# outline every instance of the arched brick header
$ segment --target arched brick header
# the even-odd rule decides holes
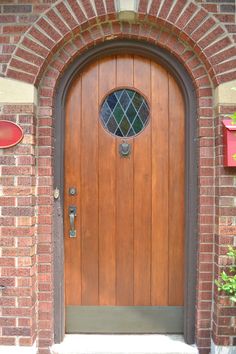
[[[114,21],[112,25],[108,24],[103,24],[84,31],[81,36],[77,36],[64,44],[44,67],[42,78],[38,76],[39,92],[39,99],[37,119],[37,168],[38,184],[40,192],[40,208],[38,214],[38,219],[43,220],[37,234],[38,240],[44,240],[44,245],[50,248],[54,241],[53,234],[48,234],[45,242],[45,232],[48,228],[48,222],[52,223],[52,216],[55,211],[53,199],[47,195],[53,195],[54,170],[55,152],[54,137],[59,135],[55,130],[55,110],[55,102],[54,98],[58,87],[59,80],[63,75],[70,64],[74,65],[78,53],[84,53],[92,46],[104,40],[102,36],[105,32],[108,40],[133,38],[148,42],[153,42],[166,48],[180,60],[190,73],[197,92],[198,126],[196,134],[199,140],[197,160],[199,164],[198,174],[199,182],[199,195],[204,195],[199,206],[199,239],[204,239],[207,231],[207,241],[212,247],[213,241],[213,226],[211,218],[206,218],[204,208],[213,208],[213,199],[205,198],[206,190],[210,188],[214,175],[211,158],[214,153],[214,125],[213,114],[212,85],[205,67],[190,48],[177,39],[177,37],[154,27],[145,24],[139,25],[120,24]],[[205,296],[199,289],[204,284],[206,275],[213,285],[213,271],[204,268],[198,270],[197,300],[196,333],[196,339],[198,347],[209,352],[211,324],[211,307],[205,308]],[[44,317],[53,314],[53,294],[47,308],[43,312]],[[204,247],[199,250],[198,257],[199,263],[207,259],[208,254]],[[44,330],[39,330],[38,336],[40,344],[48,341]],[[47,259],[38,260],[43,269],[49,266]],[[50,277],[50,269],[43,274]],[[61,215],[60,207],[55,212]],[[131,34],[131,27],[137,31]],[[115,32],[111,35],[111,27]],[[206,325],[206,317],[210,324]],[[42,349],[46,344],[41,344]],[[62,224],[58,223],[60,229]],[[209,292],[212,294],[212,287]],[[39,307],[41,302],[39,299]]]
[[[169,1],[163,3],[159,0],[154,0],[148,5],[148,0],[140,0],[135,23],[119,22],[119,14],[116,9],[116,1],[106,0],[97,0],[94,7],[89,0],[81,0],[81,6],[74,0],[58,0],[54,6],[40,17],[24,35],[20,43],[16,48],[7,69],[7,76],[37,85],[46,67],[52,58],[64,44],[72,41],[71,53],[75,56],[82,47],[88,47],[105,40],[119,36],[120,37],[146,39],[168,49],[175,54],[184,62],[191,58],[186,58],[186,50],[180,49],[183,45],[195,53],[195,67],[203,63],[209,76],[216,85],[236,78],[235,64],[236,60],[236,49],[235,44],[223,25],[203,8],[192,1],[183,0]],[[189,71],[193,71],[193,58],[186,63]]]

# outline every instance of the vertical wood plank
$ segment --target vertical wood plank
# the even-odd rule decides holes
[[[139,136],[134,138],[134,147],[133,151],[134,157],[134,305],[150,305],[150,299],[151,291],[150,287],[151,265],[151,184],[151,134],[150,123]],[[134,87],[137,87],[146,98],[150,101],[150,86],[151,82],[150,77],[151,71],[150,60],[139,57],[134,57]]]
[[[152,305],[157,305],[168,306],[168,75],[165,69],[153,62],[151,76],[152,86],[152,261],[151,292],[151,301]]]
[[[117,154],[116,145],[116,138],[105,131],[101,124],[99,124],[99,305],[116,305],[116,236],[116,183],[116,158]],[[116,77],[116,57],[109,57],[104,59],[100,60],[99,69],[99,107],[101,106],[103,98],[115,87]]]
[[[80,127],[81,123],[81,80],[79,76],[73,83],[69,91],[66,102],[65,113],[65,161],[64,159],[65,171],[64,198],[64,219],[65,259],[65,299],[66,305],[79,305],[81,302],[81,261],[80,214],[80,203],[76,196],[69,196],[69,187],[75,187],[80,191],[80,147],[81,131]],[[77,215],[75,219],[75,226],[77,234],[77,238],[70,238],[69,235],[70,226],[69,219],[69,205],[73,205],[77,207]],[[75,148],[76,154],[71,153]]]
[[[117,233],[117,247],[116,258],[117,262],[116,275],[116,290],[117,294],[116,305],[133,305],[134,296],[133,292],[134,290],[133,283],[134,285],[133,254],[134,250],[133,249],[133,151],[129,157],[130,158],[123,158],[119,156],[117,158]],[[117,87],[127,86],[132,87],[133,85],[133,56],[128,55],[117,58]],[[122,139],[117,139],[116,153],[118,153],[119,144],[122,143]],[[128,139],[127,142],[130,143],[133,150],[133,139]]]
[[[184,104],[181,92],[175,80],[169,74],[169,172],[170,170],[169,177],[169,306],[183,305],[184,277],[184,198],[184,148],[185,144],[184,133]]]
[[[81,235],[82,239],[82,305],[98,305],[98,63],[96,62],[85,69],[82,75],[82,129],[81,162],[81,190],[80,194],[82,202],[82,231]]]
[[[64,211],[65,229],[65,261],[66,305],[150,305],[168,306],[183,305],[184,262],[184,104],[182,95],[174,79],[159,65],[141,57],[129,55],[103,59],[89,66],[74,81],[66,99],[65,146],[65,207]],[[118,151],[122,139],[114,137],[107,133],[99,122],[99,110],[102,99],[111,89],[120,87],[133,87],[141,91],[151,101],[151,122],[139,136],[126,140],[133,146],[130,158],[121,158]],[[77,205],[76,229],[78,234],[75,239],[69,239],[69,218],[68,211],[69,205]],[[68,188],[75,185],[79,194],[75,197],[68,196]]]

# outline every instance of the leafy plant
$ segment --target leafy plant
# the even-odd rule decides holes
[[[236,112],[232,113],[234,114],[228,115],[227,116],[231,118],[231,122],[232,124],[236,124]]]
[[[231,300],[236,303],[236,266],[234,265],[229,268],[231,274],[229,275],[224,271],[222,272],[220,276],[220,280],[216,280],[215,282],[218,287],[218,291],[224,291],[229,297],[230,295],[230,300]],[[229,245],[229,249],[227,255],[233,259],[235,264],[236,260],[236,249]]]

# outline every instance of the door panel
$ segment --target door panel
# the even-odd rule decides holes
[[[150,255],[151,247],[151,215],[150,211],[151,201],[151,188],[152,184],[151,171],[151,141],[150,137],[151,125],[149,124],[138,138],[134,138],[133,146],[134,166],[134,178],[133,182],[134,186],[134,235],[134,301],[134,305],[150,305],[151,289],[151,259]],[[146,97],[150,102],[150,91],[151,71],[150,60],[143,58],[139,58],[139,60],[134,60],[134,87],[137,87]]]
[[[151,305],[157,305],[168,306],[169,281],[168,250],[169,245],[168,234],[169,223],[168,214],[169,202],[168,198],[169,194],[168,187],[169,162],[168,160],[169,138],[168,129],[169,125],[168,108],[168,103],[169,99],[168,92],[168,73],[156,63],[152,63],[151,68],[151,76],[152,112],[152,117],[151,121],[152,127],[152,189],[151,195],[152,197],[152,239],[151,270],[152,278]]]
[[[82,245],[81,243],[82,260],[81,264],[82,286],[82,300],[81,304],[86,305],[93,305],[98,304],[98,291],[99,287],[98,268],[98,184],[98,120],[93,118],[98,116],[98,69],[97,65],[88,68],[83,72],[82,79],[82,114],[81,127],[82,131],[81,140],[81,168],[80,175],[75,171],[78,179],[81,178],[81,190],[79,190],[77,198],[80,202],[81,208],[81,227],[78,231],[78,237],[81,237]],[[91,104],[91,96],[91,92],[93,96],[93,104]]]
[[[104,130],[100,123],[99,126],[99,178],[99,291],[99,305],[116,305],[116,248],[115,244],[116,240],[116,141],[110,134],[104,134]],[[104,59],[99,65],[99,78],[107,78],[104,80],[99,80],[99,102],[101,102],[106,94],[114,88],[116,84],[116,57]],[[108,71],[110,75],[106,75]]]
[[[173,306],[183,303],[183,286],[179,286],[179,284],[184,284],[183,271],[179,273],[179,269],[183,269],[184,265],[184,214],[182,208],[176,206],[184,206],[184,158],[184,134],[178,134],[175,132],[184,132],[184,122],[182,118],[184,110],[182,95],[174,79],[169,74],[169,167],[170,171],[169,176],[169,238],[169,291],[168,304]]]
[[[91,322],[98,321],[97,313],[101,313],[107,309],[120,309],[124,320],[125,310],[133,315],[136,308],[142,320],[152,310],[157,314],[174,313],[181,333],[183,325],[182,320],[184,277],[184,116],[184,104],[181,92],[173,77],[160,65],[146,58],[134,55],[117,55],[98,60],[87,66],[74,80],[68,92],[65,109],[65,197],[64,210],[65,252],[65,285],[67,316],[67,329],[71,332],[82,331],[78,319],[72,331],[70,317],[72,313],[83,313],[82,319],[89,305]],[[121,88],[128,88],[136,90],[144,96],[150,107],[150,122],[138,135],[130,138],[122,138],[112,135],[105,130],[99,120],[99,111],[105,97],[111,92]],[[77,212],[75,219],[76,237],[70,239],[69,206],[76,206]],[[119,146],[124,140],[131,145],[131,153],[128,158],[120,157]],[[155,326],[150,316],[153,331],[161,332],[162,315],[158,316]],[[77,195],[69,195],[69,187],[76,187]],[[129,332],[136,331],[134,326]],[[94,309],[94,318],[90,313]]]
[[[116,240],[116,260],[117,264],[116,281],[116,305],[133,305],[134,297],[134,250],[133,245],[134,241],[133,234],[134,227],[133,216],[133,211],[134,203],[133,196],[134,190],[133,181],[134,155],[132,153],[129,159],[117,157],[116,162],[116,213],[117,217]],[[117,80],[116,87],[133,87],[133,80],[134,60],[132,55],[117,57],[117,65],[116,76]],[[127,140],[127,142],[133,146],[133,138]],[[120,141],[116,139],[117,146],[116,151],[117,153]]]
[[[80,215],[81,217],[81,204],[72,199],[69,195],[68,191],[69,187],[75,186],[80,192],[81,188],[80,179],[77,175],[80,171],[81,147],[81,86],[81,79],[79,76],[73,83],[70,92],[67,97],[65,110],[66,109],[65,131],[70,133],[65,136],[66,141],[65,158],[66,156],[65,165],[66,170],[65,177],[64,206],[64,225],[65,235],[64,239],[65,255],[65,281],[65,300],[66,304],[76,305],[78,302],[81,303],[81,271],[78,272],[78,269],[81,269],[81,239],[78,234],[80,232],[81,222]],[[76,205],[77,209],[77,215],[75,221],[75,226],[77,233],[77,237],[73,239],[69,238],[69,205]],[[76,150],[76,154],[72,153]]]

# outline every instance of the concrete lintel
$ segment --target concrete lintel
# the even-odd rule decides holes
[[[137,1],[135,0],[120,0],[116,1],[118,2],[118,11],[121,12],[125,11],[126,13],[126,11],[131,12],[136,12],[137,10]]]
[[[215,344],[212,340],[211,342],[211,350],[210,354],[235,354],[236,352],[236,346],[219,346],[215,345]]]
[[[137,1],[135,0],[117,0],[117,7],[119,19],[121,21],[131,22],[135,22],[137,14]]]
[[[37,106],[37,90],[34,85],[22,82],[17,80],[6,78],[4,78],[0,77],[0,104],[6,103],[7,104],[17,103],[15,104],[23,103],[33,103]]]
[[[214,97],[214,102],[215,106],[226,104],[227,105],[236,105],[236,80],[235,80],[221,84],[217,87],[216,86]]]

